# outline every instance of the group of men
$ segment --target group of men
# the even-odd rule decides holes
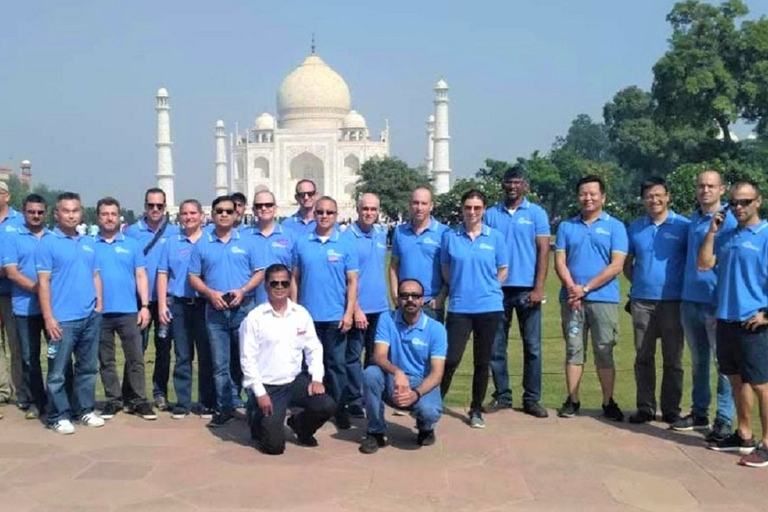
[[[49,426],[62,433],[74,432],[73,420],[96,427],[121,410],[154,420],[154,405],[179,420],[192,413],[192,361],[197,351],[199,412],[215,428],[231,421],[245,391],[252,436],[264,453],[282,453],[286,444],[282,426],[291,407],[304,410],[287,419],[300,445],[317,445],[314,432],[331,417],[339,430],[350,428],[350,418],[368,418],[360,452],[373,453],[387,444],[384,403],[415,416],[419,446],[435,443],[434,429],[442,412],[441,388],[448,342],[443,324],[448,285],[442,278],[440,252],[446,227],[432,216],[432,191],[421,187],[411,193],[410,221],[394,228],[390,263],[386,266],[387,233],[379,224],[379,198],[363,193],[357,204],[358,220],[341,232],[335,199],[318,195],[314,182],[302,179],[296,186],[297,211],[279,224],[274,194],[266,190],[255,193],[253,226],[242,223],[247,200],[242,194],[218,197],[212,203],[212,224],[204,228],[201,203],[188,200],[180,206],[180,228],[165,221],[165,195],[159,188],[146,191],[144,217],[121,234],[119,202],[107,197],[97,203],[99,233],[93,238],[76,234],[83,210],[77,194],[62,194],[53,209],[57,226],[50,232],[42,223],[48,207],[40,196],[27,196],[21,214],[8,207],[8,191],[0,187],[0,220],[4,277],[0,284],[0,311],[11,349],[18,403],[32,419],[45,409]],[[613,397],[620,294],[617,276],[623,271],[631,285],[627,307],[632,317],[635,348],[636,409],[628,421],[641,424],[657,418],[655,348],[660,338],[663,363],[660,403],[661,418],[676,430],[707,429],[711,449],[742,452],[744,465],[768,466],[768,341],[766,335],[768,296],[768,224],[758,216],[762,195],[754,182],[733,183],[728,203],[721,202],[726,190],[720,173],[709,169],[696,178],[698,208],[689,219],[670,210],[670,194],[663,178],[644,181],[640,191],[646,214],[626,226],[604,211],[605,183],[597,176],[582,177],[576,188],[580,214],[559,224],[555,240],[554,268],[562,284],[560,296],[568,397],[556,413],[565,419],[580,414],[579,390],[590,332],[605,418],[622,422],[625,416]],[[524,352],[522,411],[542,419],[549,413],[540,403],[542,382],[541,325],[550,247],[550,223],[546,212],[527,198],[529,184],[523,166],[509,167],[501,181],[505,200],[487,210],[484,223],[503,234],[509,254],[509,270],[502,285],[504,317],[494,340],[491,367],[495,391],[483,411],[490,413],[513,407],[507,359],[509,326],[516,313]],[[692,356],[692,411],[681,417],[683,340],[687,338]],[[156,353],[152,403],[145,394],[143,355],[152,323]],[[764,442],[757,444],[750,428],[753,391],[759,398]],[[719,365],[716,418],[710,430],[710,361]],[[100,416],[94,412],[94,387],[100,366],[107,403]],[[121,339],[126,360],[121,387],[115,366],[114,333]],[[48,338],[48,373],[44,387],[39,363],[42,330]],[[167,403],[172,346],[176,360],[173,376],[177,404]],[[0,372],[0,399],[10,399],[10,379]],[[396,310],[390,311],[386,279]]]

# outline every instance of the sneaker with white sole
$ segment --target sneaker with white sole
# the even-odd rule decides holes
[[[471,428],[480,429],[485,428],[485,422],[483,418],[481,412],[474,411],[469,413],[469,425]]]
[[[80,423],[86,426],[95,428],[104,426],[106,421],[94,412],[93,412],[80,416]]]
[[[59,434],[68,435],[75,433],[75,428],[71,421],[66,419],[62,419],[51,425],[49,427]]]

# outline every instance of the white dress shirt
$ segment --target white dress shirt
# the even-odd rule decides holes
[[[250,312],[239,328],[240,354],[240,361],[243,373],[243,386],[247,389],[251,389],[257,397],[266,394],[265,385],[284,385],[292,382],[302,370],[302,355],[304,355],[308,369],[313,381],[322,382],[324,377],[323,354],[322,346],[316,334],[313,321],[307,310],[289,299],[286,310],[282,315],[276,312],[269,302],[262,303]]]

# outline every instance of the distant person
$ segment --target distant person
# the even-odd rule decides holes
[[[618,340],[618,321],[619,285],[617,276],[621,273],[628,250],[627,232],[622,222],[603,211],[606,199],[604,182],[599,176],[581,177],[576,188],[581,213],[570,219],[563,220],[558,227],[556,239],[555,269],[562,284],[560,295],[562,328],[566,343],[566,380],[568,396],[558,412],[558,417],[569,418],[579,414],[581,404],[579,390],[586,354],[588,334],[592,335],[595,364],[602,391],[603,416],[614,421],[623,421],[624,415],[613,397],[615,374],[613,349]]]
[[[249,226],[245,214],[247,199],[243,193],[239,192],[233,192],[230,196],[235,203],[236,217],[233,229],[240,230],[249,228]]]
[[[314,181],[307,179],[302,179],[296,184],[295,191],[295,198],[300,208],[292,215],[286,218],[282,223],[282,227],[288,229],[297,237],[310,233],[315,230],[316,225],[314,213],[317,190]]]

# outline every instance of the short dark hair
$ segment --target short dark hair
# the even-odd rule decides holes
[[[399,292],[403,284],[407,282],[414,282],[418,284],[421,289],[421,292],[424,293],[424,287],[420,280],[419,280],[415,278],[403,278],[405,279],[401,279],[398,283],[398,292]]]
[[[117,206],[119,212],[121,207],[119,201],[113,197],[108,196],[98,200],[96,207],[97,215],[100,211],[101,206]]]
[[[244,205],[247,204],[247,199],[245,195],[243,193],[239,192],[235,192],[230,195],[230,197],[233,201],[234,202],[239,203]]]
[[[191,204],[195,206],[197,211],[202,214],[202,204],[196,199],[186,199],[180,204],[179,209],[180,210],[187,204]]]
[[[234,207],[234,201],[231,197],[230,195],[222,195],[215,198],[212,203],[212,209],[216,209],[217,205],[223,202],[232,202]]]
[[[329,201],[333,202],[334,206],[334,208],[338,209],[338,205],[335,199],[329,196],[325,195],[317,199],[315,203],[316,205],[322,201]]]
[[[640,187],[640,196],[643,197],[645,192],[649,189],[655,186],[662,186],[666,192],[669,192],[666,180],[662,177],[655,176],[649,178],[643,182]]]
[[[461,197],[461,203],[463,204],[467,199],[474,198],[479,198],[482,202],[484,207],[486,204],[486,197],[484,193],[478,189],[471,189],[464,193]]]
[[[757,182],[750,178],[740,178],[731,185],[730,190],[734,190],[743,186],[747,185],[752,187],[755,191],[758,196],[761,196],[760,188]]]
[[[309,179],[302,179],[297,182],[297,183],[295,187],[295,194],[298,194],[298,189],[300,185],[304,183],[308,183],[312,184],[314,190],[316,193],[317,188],[315,182]]]
[[[164,190],[160,188],[156,187],[146,189],[144,201],[146,205],[147,199],[149,194],[158,193],[162,194],[163,198],[163,203],[167,202],[166,201],[166,195]]]
[[[291,278],[292,274],[289,268],[285,265],[281,263],[276,263],[267,267],[265,271],[265,275],[264,280],[266,284],[271,276],[276,273],[281,272],[287,272],[289,279]]]
[[[26,196],[23,202],[22,207],[26,207],[27,204],[31,203],[42,204],[47,207],[47,202],[44,197],[40,195],[35,193],[31,193]]]
[[[56,200],[57,206],[61,201],[68,200],[76,200],[81,202],[81,199],[78,193],[72,192],[62,192],[57,196]]]
[[[577,193],[580,189],[582,185],[590,183],[598,183],[601,195],[605,193],[605,184],[604,180],[600,177],[596,175],[586,175],[579,179],[575,188]]]
[[[520,179],[525,180],[527,179],[526,172],[524,165],[520,163],[517,163],[506,170],[502,178],[502,181],[508,181],[514,179]]]

